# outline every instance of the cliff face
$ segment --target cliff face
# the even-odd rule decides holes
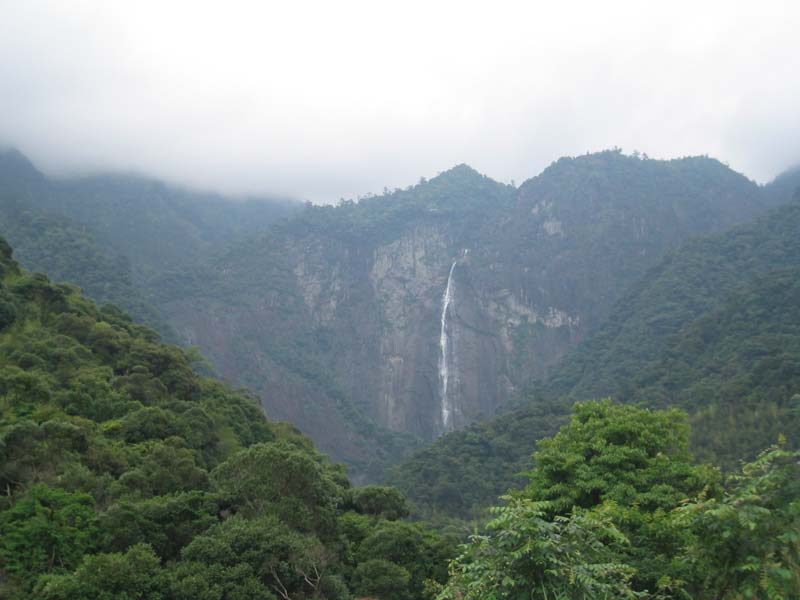
[[[498,184],[462,166],[411,189],[339,207],[309,208],[303,216],[228,250],[210,265],[215,280],[208,286],[162,303],[170,321],[187,340],[202,347],[225,376],[257,389],[270,416],[292,420],[312,436],[323,449],[371,474],[410,439],[391,432],[427,440],[493,413],[532,377],[542,375],[608,313],[625,288],[666,252],[691,235],[724,229],[764,209],[756,185],[715,161],[703,158],[669,162],[640,160],[613,152],[560,161],[518,189]]]

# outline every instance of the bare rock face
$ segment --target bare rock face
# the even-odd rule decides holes
[[[381,425],[396,431],[412,431],[430,439],[435,433],[435,416],[434,407],[438,390],[434,337],[439,290],[441,286],[441,267],[448,253],[448,241],[436,227],[422,226],[414,229],[394,242],[376,249],[369,275],[369,280],[379,314],[378,369],[377,388],[373,393],[376,399],[370,415]]]

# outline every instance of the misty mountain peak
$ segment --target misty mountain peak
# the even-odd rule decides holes
[[[6,182],[8,178],[16,180],[35,179],[40,179],[44,177],[27,157],[15,148],[11,147],[4,148],[0,147],[0,174]]]
[[[463,177],[484,178],[485,176],[467,164],[465,163],[460,163],[438,174],[436,178]]]

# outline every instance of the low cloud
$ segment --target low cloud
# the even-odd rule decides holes
[[[0,142],[17,146],[46,171],[59,174],[105,169],[136,170],[192,186],[232,193],[279,193],[325,202],[409,184],[463,161],[499,180],[522,182],[558,157],[617,146],[659,157],[709,153],[756,180],[765,181],[800,159],[800,79],[796,74],[800,5],[792,2],[758,2],[746,10],[731,2],[671,2],[657,8],[641,2],[588,3],[472,2],[321,2],[317,3],[41,2],[0,2]]]

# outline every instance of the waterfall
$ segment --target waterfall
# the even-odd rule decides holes
[[[450,430],[452,423],[453,405],[448,395],[448,386],[450,374],[449,356],[452,352],[452,341],[448,333],[447,324],[448,311],[453,300],[453,275],[457,260],[452,263],[449,273],[446,287],[443,296],[442,305],[440,339],[439,343],[440,347],[439,372],[441,404],[441,414],[442,428],[444,432]]]

